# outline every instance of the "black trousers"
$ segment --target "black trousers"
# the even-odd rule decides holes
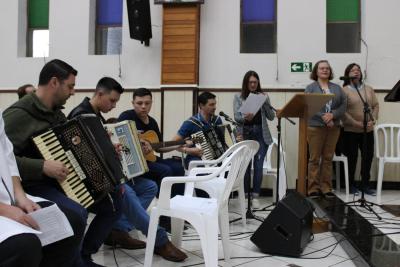
[[[26,234],[21,234],[10,237],[2,242],[0,244],[0,267],[34,267],[39,266],[42,256],[42,247],[40,241],[36,235],[32,234],[24,233]]]
[[[343,131],[343,152],[348,159],[349,182],[351,186],[354,186],[355,171],[358,157],[358,151],[361,150],[361,156],[364,156],[365,158],[361,160],[361,179],[363,187],[367,187],[370,179],[370,173],[374,152],[374,134],[372,131],[367,133],[366,151],[364,151],[363,140],[363,133],[359,133]]]
[[[0,243],[0,267],[8,266],[17,267],[33,267],[37,266],[46,267],[66,267],[70,266],[79,267],[84,266],[79,257],[80,247],[80,243],[82,239],[85,226],[84,224],[76,223],[80,221],[80,219],[75,213],[67,209],[62,209],[64,213],[69,220],[74,231],[75,235],[56,242],[43,247],[36,235],[30,234],[20,234],[9,238]],[[46,207],[55,204],[52,202],[46,201],[37,203],[42,207]]]

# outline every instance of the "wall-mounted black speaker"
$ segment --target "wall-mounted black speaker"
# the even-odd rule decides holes
[[[129,24],[130,36],[133,39],[139,40],[143,42],[148,45],[149,41],[152,37],[151,21],[150,10],[150,0],[127,0],[127,8]]]
[[[279,201],[277,205],[256,231],[250,239],[263,253],[290,256],[299,257],[310,240],[313,217],[313,210],[312,206],[303,196],[296,192],[291,192],[286,197]]]

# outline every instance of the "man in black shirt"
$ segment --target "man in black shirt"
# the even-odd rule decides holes
[[[146,211],[147,208],[156,194],[157,188],[156,184],[152,181],[143,177],[136,177],[123,185],[124,191],[122,211],[122,217],[113,225],[113,229],[110,235],[105,242],[106,245],[112,245],[127,249],[139,249],[145,247],[145,242],[133,238],[128,234],[134,227],[139,230],[144,234],[147,235],[150,218]],[[117,81],[109,77],[104,77],[98,82],[94,96],[90,99],[86,97],[77,107],[72,110],[68,117],[70,119],[82,114],[96,114],[105,124],[105,120],[101,113],[106,113],[112,110],[116,105],[124,89]],[[169,240],[165,229],[159,227],[156,234],[155,253],[170,261],[180,262],[187,258],[187,255],[175,247]]]
[[[134,109],[125,111],[118,117],[118,121],[129,120],[135,121],[138,132],[143,135],[148,135],[146,134],[152,131],[157,135],[159,142],[163,141],[162,135],[157,124],[156,120],[149,115],[152,105],[152,95],[149,89],[141,88],[134,90],[132,102]],[[184,170],[181,161],[173,158],[167,159],[163,159],[159,157],[154,157],[154,160],[148,161],[147,162],[150,171],[143,176],[147,177],[155,181],[160,188],[162,178],[170,176],[184,176]],[[146,155],[153,152],[153,150],[150,143],[142,137],[142,142],[145,156]],[[176,149],[178,146],[162,148],[157,150],[157,152],[168,152]],[[181,189],[173,187],[173,195],[179,193],[183,193],[183,186]]]

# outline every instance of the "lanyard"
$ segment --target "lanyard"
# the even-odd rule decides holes
[[[332,109],[332,101],[333,103],[332,99],[328,101],[325,106],[325,112],[327,113],[331,113]],[[323,94],[331,93],[330,88],[329,90],[329,86],[328,84],[328,88],[327,90],[323,90],[320,85],[318,81],[317,83],[319,88]]]
[[[10,192],[2,176],[1,179],[1,180],[10,198],[11,202],[12,207],[13,206],[17,206],[16,205],[15,201]]]

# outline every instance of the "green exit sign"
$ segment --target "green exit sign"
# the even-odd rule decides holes
[[[291,72],[311,72],[312,70],[312,63],[310,62],[291,62],[291,67],[290,65]]]

